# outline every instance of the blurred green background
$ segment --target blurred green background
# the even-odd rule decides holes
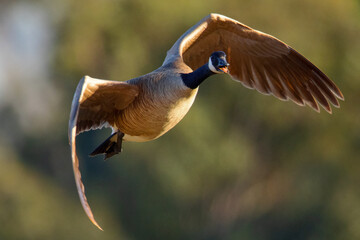
[[[360,239],[360,7],[360,1],[352,0],[267,0],[199,1],[82,0],[22,1],[1,0],[0,6],[0,239],[223,239],[227,240],[298,239]],[[79,80],[84,75],[105,79],[126,80],[149,72],[160,66],[168,50],[181,34],[210,12],[220,13],[281,39],[303,54],[334,80],[344,93],[346,101],[330,115],[323,111],[319,114],[312,110],[249,90],[225,76],[216,76],[209,79],[201,86],[197,99],[189,113],[179,125],[158,140],[146,143],[124,143],[124,152],[105,162],[100,157],[91,159],[86,155],[109,135],[110,130],[95,131],[78,136],[78,152],[88,198],[96,218],[106,232],[99,231],[88,220],[81,206],[74,182],[67,136],[67,125],[72,97]]]

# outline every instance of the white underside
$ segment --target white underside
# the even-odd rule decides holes
[[[125,141],[134,142],[143,142],[151,140],[152,139],[145,138],[147,137],[139,136],[133,136],[126,134],[125,134],[123,138]]]
[[[146,138],[142,136],[133,136],[126,134],[124,134],[123,140],[131,142],[143,142],[151,140],[151,139]],[[115,127],[111,127],[112,129],[112,134],[118,131],[119,130]]]

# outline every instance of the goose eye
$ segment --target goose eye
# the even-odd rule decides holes
[[[217,66],[218,64],[218,58],[213,56],[212,55],[211,59],[213,66]]]

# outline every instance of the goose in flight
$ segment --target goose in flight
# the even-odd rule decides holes
[[[228,74],[233,79],[241,83],[247,88],[254,89],[263,94],[272,95],[282,100],[291,100],[301,106],[307,105],[319,112],[319,105],[331,114],[330,102],[334,107],[339,107],[338,99],[343,100],[343,95],[337,86],[321,71],[304,57],[288,45],[272,36],[253,29],[235,20],[219,14],[210,14],[201,20],[182,35],[169,50],[161,67],[148,74],[124,82],[97,79],[86,76],[81,79],[76,89],[72,103],[69,124],[69,140],[71,149],[72,161],[76,184],[82,205],[89,219],[100,229],[102,229],[95,220],[86,198],[79,168],[79,162],[76,152],[76,136],[85,131],[108,127],[112,128],[112,135],[96,148],[90,155],[104,154],[105,159],[121,152],[123,141],[130,141],[141,142],[153,140],[164,134],[176,125],[187,113],[194,101],[200,84],[207,78],[215,74]]]

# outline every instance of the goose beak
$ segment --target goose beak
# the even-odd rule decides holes
[[[227,64],[227,65],[219,67],[219,70],[223,72],[224,73],[229,73],[228,66],[230,64]]]
[[[229,64],[226,60],[225,58],[220,58],[218,64],[218,68],[221,72],[225,73],[229,73],[228,68]]]

